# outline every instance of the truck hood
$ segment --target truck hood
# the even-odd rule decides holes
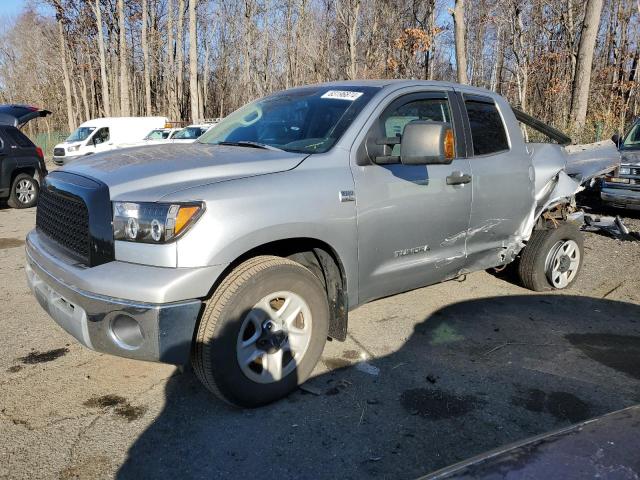
[[[112,200],[122,200],[154,202],[169,194],[188,188],[235,179],[280,172],[292,169],[301,163],[308,155],[256,148],[223,146],[194,143],[192,144],[168,144],[121,149],[88,156],[68,164],[60,170],[96,179],[106,184],[109,188]]]

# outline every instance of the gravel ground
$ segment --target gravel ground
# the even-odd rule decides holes
[[[28,291],[23,270],[23,239],[35,220],[35,210],[4,210],[0,208],[0,330],[3,338],[0,365],[0,478],[233,478],[259,476],[263,478],[412,478],[495,447],[640,402],[640,242],[622,241],[591,233],[586,235],[586,256],[582,274],[573,288],[563,293],[534,294],[514,284],[508,277],[478,271],[462,282],[454,281],[388,298],[360,307],[351,314],[348,341],[331,342],[307,387],[268,407],[255,410],[232,410],[206,393],[191,373],[182,373],[170,366],[138,362],[97,354],[78,345],[43,312]],[[627,216],[627,226],[640,232],[640,216]]]

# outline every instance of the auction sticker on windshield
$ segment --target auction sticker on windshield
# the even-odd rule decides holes
[[[320,98],[337,99],[344,100],[353,101],[357,99],[364,94],[362,92],[350,91],[330,90],[323,94]]]

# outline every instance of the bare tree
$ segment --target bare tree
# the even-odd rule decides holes
[[[184,38],[184,20],[185,0],[178,0],[178,19],[176,39],[176,60],[175,69],[177,74],[176,77],[177,82],[176,89],[176,94],[178,102],[178,115],[182,116],[183,108],[182,110],[183,90],[184,68],[184,48],[183,44]]]
[[[93,9],[96,20],[96,26],[98,34],[98,44],[100,67],[101,82],[102,106],[102,110],[105,116],[110,116],[110,106],[109,89],[106,71],[106,65],[103,27],[100,0],[96,0]]]
[[[466,36],[465,33],[465,9],[464,0],[455,0],[455,5],[453,10],[453,14],[455,34],[455,48],[456,54],[457,76],[458,83],[464,84],[468,83],[467,72]]]
[[[361,4],[361,0],[343,0],[336,3],[336,11],[338,20],[344,29],[347,37],[347,46],[348,58],[347,75],[349,79],[356,79],[358,74],[357,63],[357,57],[358,23]]]
[[[258,96],[297,85],[350,78],[428,78],[436,80],[459,81],[496,90],[537,117],[562,129],[571,129],[576,110],[581,107],[582,125],[575,140],[588,141],[622,129],[640,110],[640,14],[637,0],[465,0],[452,1],[418,0],[212,0],[110,0],[30,0],[54,6],[55,18],[44,8],[26,11],[0,30],[0,100],[7,102],[39,103],[55,111],[47,128],[66,132],[83,117],[157,113],[179,122],[224,115]],[[593,10],[601,10],[601,28],[591,19]],[[585,53],[591,52],[590,65],[586,65]],[[27,36],[31,24],[37,34]],[[590,73],[590,85],[581,90]]]
[[[129,80],[128,74],[127,55],[126,33],[125,28],[124,0],[118,0],[117,9],[118,7],[119,44],[120,83],[120,111],[122,116],[130,116],[130,111]]]
[[[595,44],[599,26],[603,2],[602,0],[587,0],[586,5],[585,17],[582,29],[576,67],[576,71],[571,100],[571,117],[574,129],[578,130],[584,127],[586,119],[592,68]]]
[[[141,43],[143,54],[144,83],[145,97],[145,110],[147,115],[152,115],[151,90],[149,51],[147,38],[148,22],[148,0],[142,0],[142,10]]]
[[[67,60],[67,48],[65,43],[65,39],[63,21],[63,8],[59,1],[55,1],[54,5],[56,8],[56,17],[58,28],[58,38],[63,75],[63,83],[64,87],[67,112],[67,119],[69,131],[75,130],[75,117],[73,107],[71,92],[71,85]]]
[[[194,122],[201,118],[199,110],[198,95],[198,64],[196,18],[196,0],[189,0],[189,59],[190,71],[189,82],[190,86],[191,116],[191,120]]]

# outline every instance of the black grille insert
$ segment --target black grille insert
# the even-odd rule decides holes
[[[87,206],[83,200],[66,192],[62,193],[48,188],[43,188],[40,193],[36,216],[36,225],[42,232],[67,249],[79,256],[87,264],[89,263],[90,247],[89,216]]]
[[[54,148],[54,152],[53,150],[54,156],[65,156],[65,152],[64,148]]]

